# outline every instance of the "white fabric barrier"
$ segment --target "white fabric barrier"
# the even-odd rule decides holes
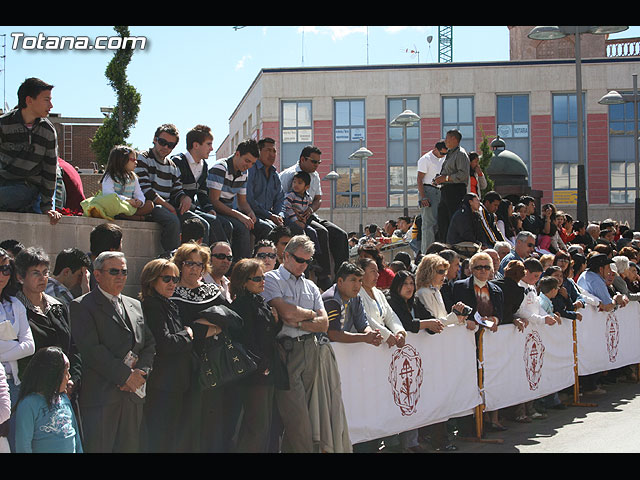
[[[360,343],[354,344],[332,343],[340,372],[343,402],[347,418],[350,438],[354,444],[391,435],[473,413],[473,409],[482,403],[477,381],[477,365],[474,333],[461,326],[448,327],[440,334],[430,335],[423,331],[417,334],[408,333],[406,345],[401,349],[395,347],[389,348],[384,344],[378,347]]]
[[[539,398],[559,391],[574,384],[575,374],[574,370],[573,329],[571,320],[564,319],[560,325],[530,325],[521,332],[512,324],[499,326],[497,332],[484,331],[482,341],[483,363],[483,392],[486,411],[492,411]]]
[[[582,321],[577,322],[578,370],[579,375],[587,375],[617,368],[632,364],[640,363],[640,303],[631,301],[627,306],[610,313],[600,312],[590,306],[579,311],[584,315]]]

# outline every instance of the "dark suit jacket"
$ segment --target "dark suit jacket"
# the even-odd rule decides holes
[[[472,319],[476,312],[477,303],[473,283],[473,276],[455,282],[453,288],[453,298],[454,304],[460,301],[473,309],[473,311],[468,318]],[[497,317],[500,323],[502,323],[503,315],[503,292],[499,287],[491,282],[488,282],[489,293],[494,312],[493,316]]]
[[[134,393],[121,391],[118,387],[124,385],[131,372],[130,368],[124,364],[124,359],[130,350],[139,357],[135,368],[143,370],[152,368],[155,351],[154,338],[145,321],[140,302],[130,297],[122,296],[124,307],[133,331],[126,324],[117,313],[109,300],[97,288],[71,302],[70,307],[72,334],[83,360],[83,386],[79,400],[81,406],[101,406],[119,402],[128,396],[132,401],[140,403],[144,401]]]
[[[515,281],[509,278],[501,278],[490,282],[496,285],[502,290],[504,299],[503,308],[503,318],[500,324],[512,324],[515,315],[524,299],[524,289],[518,285]]]
[[[148,389],[154,389],[169,392],[184,392],[190,387],[195,368],[195,360],[193,354],[193,341],[185,329],[179,313],[178,307],[171,301],[158,295],[152,295],[142,300],[142,306],[145,318],[154,337],[156,354],[154,361],[153,370],[148,379]]]

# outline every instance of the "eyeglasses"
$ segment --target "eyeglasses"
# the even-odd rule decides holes
[[[473,270],[484,270],[489,271],[493,268],[489,265],[477,265],[473,267]]]
[[[263,259],[267,258],[272,259],[276,259],[277,257],[278,256],[274,253],[261,252],[256,254],[256,258]]]
[[[221,253],[217,253],[219,254],[212,254],[211,256],[220,260],[225,260],[231,261],[233,260],[233,256],[232,255],[228,255]]]
[[[110,275],[115,276],[121,275],[126,276],[128,275],[128,271],[126,268],[124,269],[111,268],[107,270],[101,269],[101,271],[105,271],[109,273]]]
[[[178,142],[170,142],[160,137],[156,137],[156,140],[159,145],[164,147],[168,147],[172,149],[176,146]]]
[[[535,247],[535,244],[533,243],[527,243],[527,246],[531,248]]]
[[[196,267],[202,269],[205,267],[204,263],[200,262],[190,261],[188,260],[183,262],[183,266],[192,267]]]
[[[175,284],[179,283],[180,277],[168,275],[164,275],[160,277],[159,277],[163,282],[168,284],[168,283],[172,282]]]
[[[1,273],[5,276],[10,276],[12,272],[12,268],[11,265],[2,265],[4,266],[0,266],[0,273]]]
[[[257,276],[251,277],[247,280],[249,280],[256,283],[262,282],[265,278],[265,276],[261,275]]]
[[[308,265],[310,265],[313,261],[313,257],[306,259],[301,258],[292,253],[289,253],[294,259],[296,262],[300,264],[305,263]]]

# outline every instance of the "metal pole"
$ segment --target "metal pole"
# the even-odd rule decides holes
[[[633,92],[634,114],[634,130],[633,134],[635,162],[635,219],[634,230],[639,232],[640,228],[640,160],[638,138],[638,109],[637,74],[633,74]]]
[[[576,26],[575,38],[576,78],[577,109],[578,147],[578,166],[577,179],[578,183],[577,188],[577,218],[583,221],[588,221],[588,210],[586,196],[585,156],[584,148],[583,113],[582,90],[581,57],[580,43],[581,44],[579,27]]]
[[[408,191],[407,158],[407,127],[406,122],[403,126],[403,185],[404,189],[403,194],[403,204],[404,208],[403,210],[403,214],[406,218],[408,215],[408,196],[407,189]],[[406,99],[403,99],[402,104],[402,111],[406,111]]]

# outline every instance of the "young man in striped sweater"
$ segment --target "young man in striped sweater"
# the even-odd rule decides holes
[[[40,212],[50,217],[51,224],[56,224],[62,215],[53,208],[53,200],[56,184],[57,156],[57,136],[55,128],[47,118],[52,107],[52,86],[37,78],[27,78],[18,89],[18,106],[0,117],[0,211]],[[40,205],[34,203],[40,194]]]
[[[257,221],[256,216],[246,198],[248,171],[255,163],[259,156],[258,144],[255,140],[250,139],[238,144],[236,151],[231,157],[217,161],[209,170],[207,180],[210,199],[219,219],[227,228],[231,227],[232,233],[231,241],[234,263],[243,258],[250,258],[252,249],[250,233]]]
[[[172,251],[180,245],[181,221],[191,218],[190,211],[192,202],[190,197],[184,192],[180,178],[180,170],[169,157],[171,152],[178,142],[179,132],[173,124],[162,124],[154,133],[153,147],[138,154],[136,172],[138,176],[140,187],[146,199],[150,200],[154,203],[154,207],[150,215],[152,220],[162,225],[161,245],[165,251]]]

